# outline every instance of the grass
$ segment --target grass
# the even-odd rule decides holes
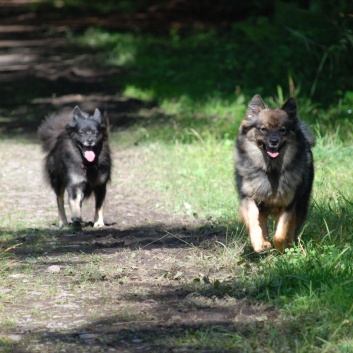
[[[273,265],[267,265],[265,271],[261,273],[261,280],[265,286],[260,285],[263,291],[261,295],[267,295],[280,304],[291,318],[295,318],[304,323],[306,327],[306,342],[309,347],[317,345],[325,347],[324,351],[350,336],[350,323],[352,319],[352,304],[350,298],[352,294],[351,268],[352,254],[351,247],[348,243],[345,248],[337,244],[327,245],[317,245],[305,244],[304,252],[298,248],[289,253],[285,260],[277,262]]]
[[[148,169],[151,175],[149,185],[165,195],[168,201],[165,206],[172,212],[176,212],[193,217],[224,219],[229,218],[234,219],[234,212],[236,199],[234,189],[232,159],[232,143],[228,140],[219,142],[214,139],[204,141],[194,142],[190,144],[174,144],[168,145],[160,143],[154,143],[144,148],[144,155],[147,160]]]

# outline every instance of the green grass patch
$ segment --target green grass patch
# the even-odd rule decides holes
[[[353,294],[352,268],[353,252],[350,244],[343,245],[327,240],[319,244],[308,242],[303,245],[291,249],[282,256],[270,256],[261,262],[257,271],[248,283],[255,296],[275,303],[281,307],[288,321],[292,320],[302,323],[300,335],[306,352],[312,349],[323,349],[319,351],[332,351],[333,347],[342,344],[342,348],[346,339],[350,337],[353,314],[353,307],[351,299]]]
[[[143,147],[143,154],[147,160],[146,166],[151,174],[148,186],[162,193],[166,202],[164,206],[171,211],[199,218],[234,219],[234,212],[236,201],[233,172],[232,157],[232,141],[224,140],[220,142],[215,139],[208,140],[186,144],[177,143],[169,145],[160,143],[154,143]]]

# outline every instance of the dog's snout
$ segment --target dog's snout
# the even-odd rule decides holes
[[[88,145],[92,145],[94,142],[94,136],[90,135],[92,134],[87,134],[86,139],[86,141]]]
[[[271,137],[269,141],[271,146],[273,147],[277,147],[279,143],[279,138],[275,137]]]

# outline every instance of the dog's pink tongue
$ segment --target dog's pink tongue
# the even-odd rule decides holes
[[[276,158],[279,154],[279,152],[273,152],[267,151],[267,154],[272,158]]]
[[[84,153],[84,157],[90,162],[94,161],[95,157],[95,153],[92,151],[85,151]]]

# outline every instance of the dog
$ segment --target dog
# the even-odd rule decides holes
[[[38,136],[42,142],[42,148],[46,156],[44,162],[44,170],[47,180],[56,194],[59,218],[59,227],[68,224],[64,207],[64,194],[66,189],[74,228],[81,229],[82,219],[82,204],[84,199],[89,197],[93,192],[95,196],[95,206],[94,227],[104,227],[103,212],[103,204],[105,199],[107,184],[110,180],[112,164],[106,125],[99,110],[95,110],[93,115],[82,112],[78,106],[73,109],[66,109],[48,116],[38,128]]]
[[[297,105],[294,99],[290,98],[283,106],[277,109],[271,109],[267,106],[259,95],[255,95],[249,103],[245,117],[241,123],[235,145],[235,172],[237,189],[240,201],[240,219],[245,225],[250,235],[252,246],[255,252],[260,253],[264,252],[272,247],[270,242],[267,221],[269,215],[279,216],[273,240],[275,248],[281,252],[292,245],[296,234],[303,224],[307,216],[314,175],[313,155],[311,149],[315,142],[313,136],[301,121],[297,113]]]

